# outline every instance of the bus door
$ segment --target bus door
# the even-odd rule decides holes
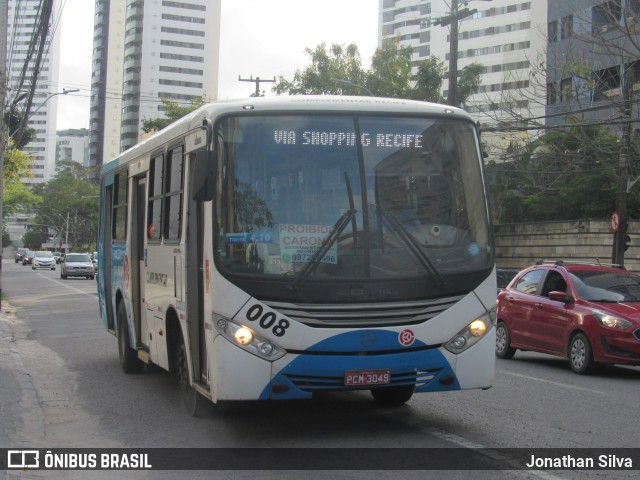
[[[144,176],[134,177],[134,194],[132,199],[131,240],[130,263],[132,311],[134,322],[136,335],[138,346],[148,347],[149,341],[149,335],[146,314],[143,310],[144,306],[145,290],[144,276],[145,260],[144,255],[145,247],[144,242],[146,230],[145,225],[146,183],[146,179]]]
[[[194,380],[199,382],[207,377],[207,368],[203,314],[204,288],[203,284],[204,268],[202,263],[203,255],[204,216],[203,211],[203,203],[193,201],[190,188],[187,202],[186,265],[187,276],[186,291],[186,297],[189,334]],[[196,173],[194,168],[195,154],[190,154],[189,175],[192,176]]]
[[[104,201],[102,207],[102,212],[104,216],[104,221],[101,227],[101,239],[104,243],[102,247],[104,255],[101,261],[100,269],[102,274],[101,278],[105,279],[104,283],[105,295],[105,302],[107,318],[107,329],[115,331],[115,324],[112,300],[112,294],[113,290],[111,273],[112,267],[111,263],[112,245],[112,230],[113,186],[111,185],[105,187]]]

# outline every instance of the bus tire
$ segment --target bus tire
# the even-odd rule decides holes
[[[120,365],[124,372],[128,374],[135,373],[140,373],[144,367],[144,363],[139,359],[135,350],[130,347],[129,330],[127,324],[126,310],[124,306],[124,301],[119,301],[117,310],[118,332],[118,345]]]
[[[185,407],[192,417],[200,417],[204,412],[209,401],[200,394],[190,385],[186,346],[181,334],[180,333],[176,353],[176,361],[175,361],[178,386]]]
[[[405,386],[391,387],[384,388],[372,389],[371,393],[375,401],[382,406],[395,406],[403,404],[410,400],[414,392],[414,385],[409,385]]]

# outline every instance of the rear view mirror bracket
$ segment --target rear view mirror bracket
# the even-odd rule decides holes
[[[212,149],[213,129],[213,124],[209,118],[203,118],[202,127],[206,132],[206,149],[197,152],[190,178],[190,189],[193,201],[209,201],[213,200],[215,189],[216,155]]]

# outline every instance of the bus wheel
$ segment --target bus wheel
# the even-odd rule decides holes
[[[138,373],[142,371],[144,364],[137,356],[137,352],[133,349],[130,346],[129,330],[127,324],[126,310],[122,300],[118,305],[117,313],[118,327],[118,344],[120,364],[124,372],[128,374],[133,373]]]
[[[372,389],[371,393],[375,401],[379,404],[385,406],[396,406],[407,402],[412,396],[414,392],[414,385],[409,385],[408,386],[390,387],[386,388]]]
[[[186,347],[182,335],[179,335],[179,343],[176,352],[176,370],[178,382],[178,387],[185,406],[190,415],[194,417],[201,416],[205,410],[208,401],[190,385],[189,376]]]

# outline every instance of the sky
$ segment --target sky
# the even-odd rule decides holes
[[[321,43],[356,44],[361,54],[363,67],[368,67],[377,45],[378,0],[222,0],[220,69],[218,99],[245,98],[255,91],[255,83],[239,82],[237,77],[269,79],[282,75],[291,80],[294,72],[307,66],[310,62],[304,48],[314,48]],[[61,36],[60,75],[58,83],[52,86],[51,92],[79,88],[79,92],[58,96],[58,110],[57,129],[88,128],[92,54],[94,0],[58,0],[63,7],[59,30]],[[270,95],[271,83],[266,83],[260,88]]]

